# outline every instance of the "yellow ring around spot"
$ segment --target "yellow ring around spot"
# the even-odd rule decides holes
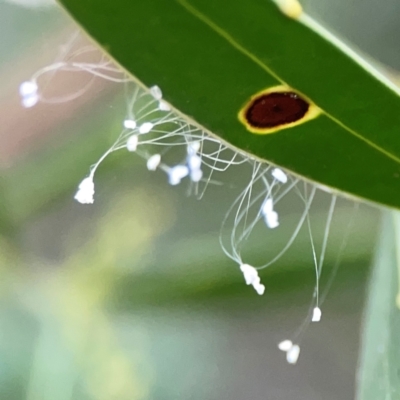
[[[291,128],[304,123],[310,120],[315,118],[321,114],[321,110],[309,99],[305,96],[297,91],[287,86],[281,85],[265,89],[253,95],[240,110],[238,114],[238,119],[246,128],[249,131],[256,134],[269,134],[277,132],[283,129]],[[292,92],[297,94],[304,100],[309,104],[309,109],[303,117],[296,121],[284,124],[282,124],[272,128],[260,128],[250,125],[246,118],[246,114],[249,108],[251,107],[255,100],[262,96],[279,92],[277,93],[286,92]]]

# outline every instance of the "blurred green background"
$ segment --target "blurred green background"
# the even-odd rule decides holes
[[[0,5],[0,165],[1,169],[0,188],[0,400],[90,400],[183,399],[276,400],[353,399],[366,283],[380,222],[378,210],[362,205],[356,215],[342,263],[323,307],[323,321],[307,328],[301,342],[302,352],[297,366],[288,366],[276,343],[291,336],[306,317],[314,288],[314,271],[311,248],[306,231],[302,231],[293,246],[281,260],[260,274],[267,291],[261,298],[245,285],[236,265],[225,257],[218,243],[220,225],[228,208],[248,179],[250,169],[236,167],[217,177],[224,185],[210,185],[202,201],[187,196],[186,185],[170,188],[163,173],[150,173],[140,159],[125,152],[115,153],[102,164],[96,176],[96,200],[94,206],[83,206],[73,201],[75,189],[90,167],[116,139],[127,110],[123,86],[98,80],[89,92],[75,101],[59,104],[40,104],[31,109],[23,109],[18,98],[18,86],[38,69],[54,62],[76,28],[58,8],[22,8],[4,1]],[[398,36],[399,4],[388,1],[386,8],[371,0],[329,1],[305,1],[310,12],[389,67],[394,78],[400,66],[400,50],[393,38]],[[288,196],[280,207],[281,226],[270,234],[261,228],[253,234],[246,253],[253,263],[271,259],[289,238],[301,210],[298,198]],[[353,203],[342,199],[336,207],[321,284],[322,290],[326,286],[350,218],[353,214]],[[52,97],[76,91],[88,78],[84,73],[57,74],[46,80],[45,94]],[[311,212],[317,247],[321,246],[330,197],[319,193]]]

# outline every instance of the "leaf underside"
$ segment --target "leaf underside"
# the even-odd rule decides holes
[[[270,0],[225,1],[221,0],[111,0],[58,0],[87,32],[98,43],[124,68],[147,86],[158,84],[162,89],[166,100],[206,129],[236,147],[261,159],[271,162],[309,179],[346,193],[385,205],[400,208],[400,97],[363,69],[354,61],[329,42],[298,22],[285,17]],[[299,125],[270,134],[262,135],[250,133],[238,118],[239,111],[253,95],[264,89],[280,85],[286,85],[310,99],[323,111],[318,117]]]

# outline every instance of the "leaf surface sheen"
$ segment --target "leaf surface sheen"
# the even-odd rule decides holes
[[[220,0],[149,0],[143,1],[121,0],[59,0],[66,9],[97,42],[123,67],[147,86],[157,85],[162,88],[165,99],[180,111],[214,134],[236,147],[261,159],[269,161],[307,178],[338,190],[385,205],[400,208],[400,97],[328,41],[300,23],[285,17],[271,0],[226,1]],[[310,99],[323,111],[320,116],[302,124],[267,135],[251,134],[238,119],[239,111],[253,95],[267,88],[284,84]]]

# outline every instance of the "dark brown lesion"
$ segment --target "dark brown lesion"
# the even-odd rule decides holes
[[[320,114],[320,109],[313,103],[303,95],[286,86],[276,86],[264,90],[252,96],[245,106],[241,109],[238,116],[240,121],[244,124],[249,131],[259,134],[264,134],[273,133],[283,129],[293,127],[314,118]]]
[[[272,128],[297,121],[305,116],[310,106],[308,102],[302,98],[297,93],[291,92],[271,92],[273,93],[264,94],[253,100],[246,113],[246,119],[251,126],[258,128]]]

